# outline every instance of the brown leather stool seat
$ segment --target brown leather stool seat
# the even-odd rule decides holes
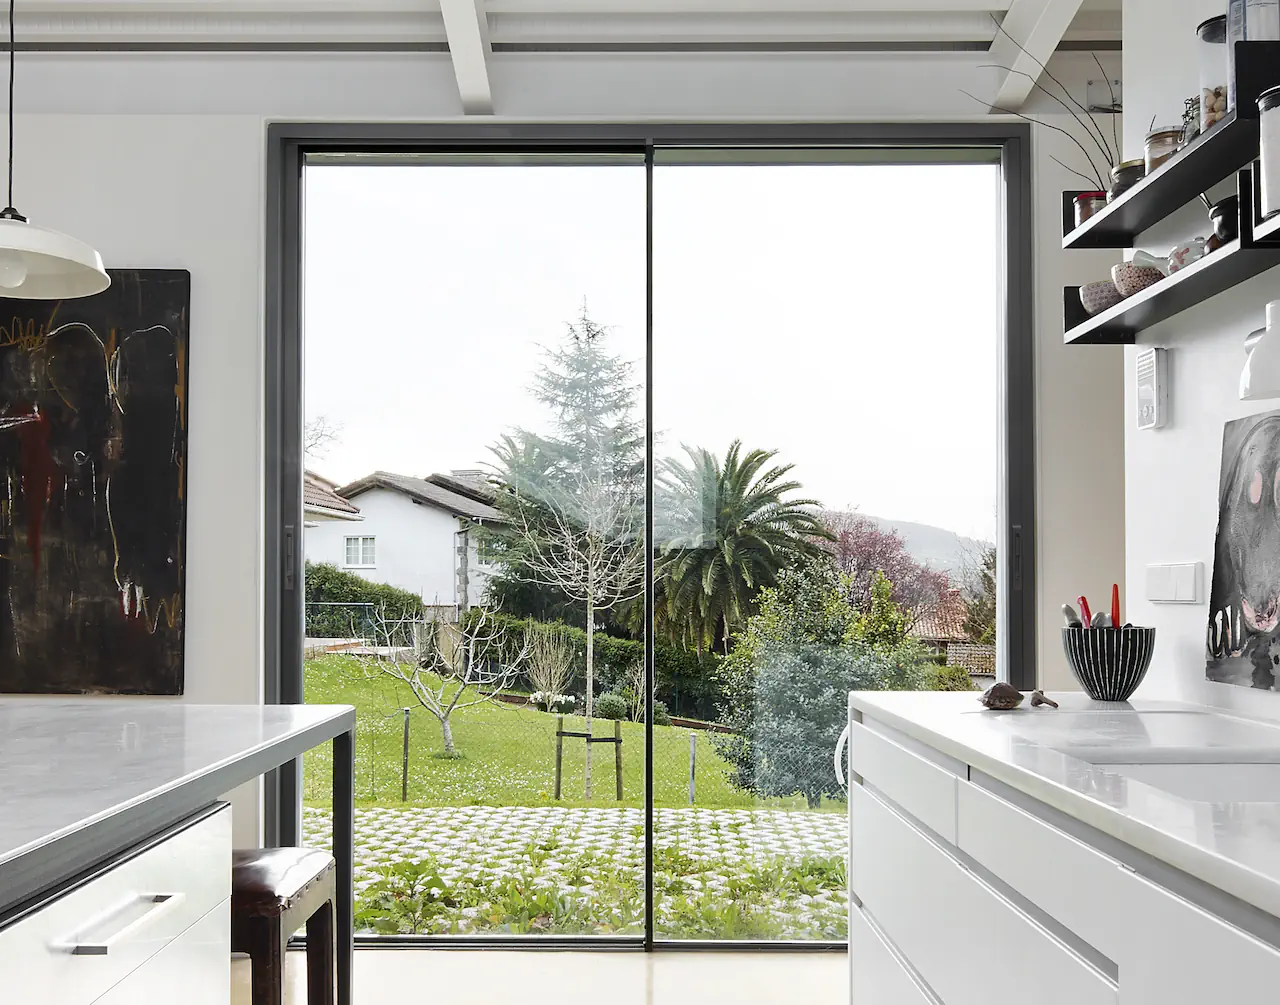
[[[232,913],[232,951],[247,953],[252,959],[252,1005],[283,1005],[285,951],[290,936],[305,924],[307,937],[307,1005],[334,1005],[336,998],[335,971],[336,954],[334,858],[328,853],[304,848],[274,848],[234,851],[231,909]]]

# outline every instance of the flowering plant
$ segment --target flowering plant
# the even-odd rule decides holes
[[[567,714],[572,712],[576,703],[576,698],[570,695],[556,694],[545,691],[537,691],[529,696],[528,703],[534,705],[541,711]]]

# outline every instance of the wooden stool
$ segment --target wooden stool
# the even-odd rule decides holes
[[[252,1005],[283,1005],[285,951],[290,936],[305,923],[307,939],[307,1005],[334,1005],[336,999],[335,976],[336,947],[335,912],[335,861],[327,852],[292,847],[237,851],[233,852],[231,951],[246,953],[252,958]]]

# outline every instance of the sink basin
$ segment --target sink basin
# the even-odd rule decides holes
[[[1016,735],[1097,765],[1152,764],[1280,764],[1280,728],[1218,713],[1180,709],[1140,711],[1120,708],[1075,711],[1024,709],[1001,713],[985,713]]]
[[[1280,764],[1254,763],[1155,763],[1133,764],[1108,763],[1100,766],[1105,771],[1119,774],[1188,800],[1210,803],[1280,803]]]

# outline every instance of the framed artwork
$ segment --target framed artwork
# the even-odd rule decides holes
[[[0,299],[0,692],[178,694],[183,692],[186,510],[189,272],[167,270],[110,271],[111,288],[96,296],[59,302]]]

